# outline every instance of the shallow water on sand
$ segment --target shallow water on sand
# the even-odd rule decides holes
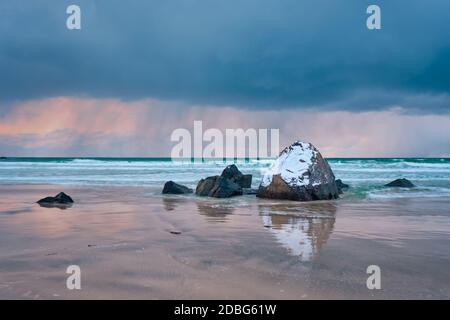
[[[0,186],[0,298],[58,299],[85,298],[144,298],[157,299],[218,298],[251,299],[358,298],[450,298],[450,198],[412,198],[355,200],[347,197],[336,201],[307,203],[265,200],[249,196],[221,200],[188,196],[163,196],[148,188],[132,187],[60,187],[45,185]],[[69,209],[44,208],[34,203],[37,199],[63,191],[74,197],[75,204]],[[81,290],[66,290],[66,267],[79,264],[82,273]],[[368,290],[366,268],[370,265],[380,265],[382,290]]]

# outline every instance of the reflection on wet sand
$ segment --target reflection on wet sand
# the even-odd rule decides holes
[[[59,203],[38,203],[40,207],[47,208],[56,208],[61,210],[65,210],[71,208],[73,204],[71,203],[63,203],[65,204]]]
[[[210,222],[225,222],[228,220],[228,216],[233,214],[234,208],[224,203],[219,203],[204,201],[198,201],[196,202],[199,213],[208,217]]]
[[[163,201],[164,207],[166,211],[171,211],[175,210],[178,206],[185,204],[187,200],[184,198],[176,196],[165,196],[164,198],[163,196]]]
[[[231,214],[232,215],[235,209],[232,203],[226,202],[221,201],[216,199],[211,200],[209,199],[195,199],[195,203],[197,207],[199,213],[207,217],[209,222],[226,222]],[[191,202],[190,198],[175,196],[166,196],[162,198],[162,199],[165,210],[169,211],[173,211],[181,208]]]
[[[279,204],[260,205],[259,210],[265,227],[267,227],[281,245],[286,248],[289,254],[294,256],[298,256],[301,261],[310,261],[314,259],[328,240],[333,230],[335,221],[336,207],[334,203],[295,204],[279,203]]]

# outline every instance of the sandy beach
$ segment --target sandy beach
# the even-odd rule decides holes
[[[192,306],[168,306],[162,301],[143,307],[153,316],[160,308],[166,315],[181,318],[192,316],[284,316],[290,309],[269,312],[262,307],[292,300],[293,314],[303,314],[296,301],[333,299],[350,300],[450,300],[450,1],[281,1],[267,0],[215,1],[121,1],[116,0],[42,1],[0,0],[0,300],[168,300],[171,304],[184,305],[181,300],[196,299]],[[201,300],[237,300],[231,309],[202,311]],[[241,300],[278,300],[245,307]]]
[[[0,185],[0,298],[7,299],[284,299],[373,299],[450,298],[450,198],[441,198],[366,200],[344,199],[309,203],[265,200],[247,196],[223,200],[190,196],[159,196],[156,190],[140,187],[94,187],[39,185]],[[55,194],[63,190],[74,198],[76,204],[65,210],[41,207],[34,201],[45,196]],[[379,265],[382,273],[382,290],[368,290],[366,286],[366,268],[370,265]],[[79,264],[82,273],[81,290],[67,290],[66,285],[66,267]]]

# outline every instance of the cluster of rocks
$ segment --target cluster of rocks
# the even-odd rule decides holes
[[[226,167],[220,176],[211,176],[200,180],[197,185],[195,192],[196,195],[201,196],[206,196],[218,198],[225,198],[252,193],[246,190],[251,188],[252,178],[252,174],[242,174],[235,164]],[[168,181],[164,186],[162,194],[180,194],[193,193],[192,189],[176,183],[172,181]]]
[[[281,152],[279,156],[265,173],[257,190],[251,189],[252,175],[243,175],[235,165],[231,165],[225,168],[220,176],[213,176],[202,179],[198,182],[195,192],[196,195],[220,198],[225,198],[245,194],[255,194],[260,198],[283,199],[299,201],[328,200],[334,199],[351,187],[340,179],[336,179],[328,163],[311,143],[296,141]],[[180,194],[193,192],[193,190],[170,181],[164,186],[163,193]],[[411,188],[415,186],[408,179],[398,179],[385,185],[388,187],[396,187]]]
[[[219,198],[225,198],[247,194],[255,194],[260,198],[283,199],[299,201],[327,200],[336,199],[351,186],[344,183],[340,179],[336,179],[328,163],[311,143],[297,141],[283,150],[263,176],[258,189],[251,189],[252,179],[252,174],[244,174],[233,164],[226,167],[220,175],[206,177],[198,182],[195,192],[196,196],[205,196]],[[62,192],[53,197],[47,197],[38,201],[41,206],[60,206],[70,205],[74,202],[71,197]],[[162,191],[163,194],[190,194],[195,190],[171,181],[166,182]],[[414,188],[414,184],[408,180],[401,178],[384,185],[388,187]]]
[[[213,176],[202,179],[198,182],[195,192],[196,195],[220,198],[226,198],[246,194],[254,194],[261,198],[286,199],[300,201],[323,200],[337,199],[342,192],[349,187],[340,180],[336,181],[333,173],[328,163],[312,144],[298,141],[283,150],[263,177],[258,190],[251,189],[252,175],[248,174],[242,174],[234,164],[226,167],[220,176]],[[163,194],[177,194],[194,192],[188,188],[170,181],[165,184]]]

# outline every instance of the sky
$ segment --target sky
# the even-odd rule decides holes
[[[2,0],[0,4],[0,156],[169,156],[173,144],[170,140],[171,132],[178,128],[192,129],[194,120],[202,120],[205,128],[275,128],[280,130],[280,145],[285,146],[296,140],[311,141],[326,157],[450,157],[450,29],[448,25],[450,2],[446,0],[411,0],[407,1],[363,0],[139,0],[121,1],[117,0],[25,1]],[[367,30],[367,8],[372,3],[381,7],[382,30]],[[76,3],[81,9],[81,30],[67,30],[66,7]]]

